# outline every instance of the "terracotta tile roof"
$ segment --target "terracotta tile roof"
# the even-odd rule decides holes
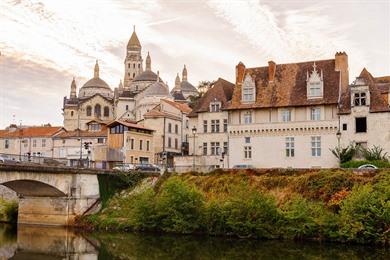
[[[269,82],[269,66],[252,68],[245,68],[244,75],[248,74],[254,79],[256,87],[256,102],[248,104],[241,103],[241,81],[235,87],[233,97],[229,109],[264,108],[300,106],[327,104],[338,104],[340,73],[335,70],[335,59],[320,60],[296,63],[284,64],[275,64],[274,80]],[[322,69],[323,75],[324,89],[323,98],[319,99],[307,99],[307,72],[312,72],[314,61],[319,73]]]
[[[60,132],[63,128],[61,127],[28,127],[24,128],[20,128],[12,131],[8,130],[2,130],[0,133],[0,137],[5,138],[14,138],[41,137],[51,137]]]
[[[177,116],[170,113],[165,112],[160,110],[159,106],[157,106],[148,112],[144,114],[144,118],[153,118],[164,117],[171,118],[175,120],[181,120],[181,118]]]
[[[390,110],[388,96],[389,91],[390,93],[390,76],[379,77],[377,78],[373,77],[371,73],[365,68],[360,72],[359,78],[363,78],[369,87],[370,95],[370,112],[389,112]],[[339,113],[342,114],[347,114],[351,112],[351,95],[349,91],[342,95],[340,104],[340,108]]]
[[[110,127],[116,125],[121,124],[128,127],[138,129],[151,131],[155,131],[154,130],[143,126],[143,125],[138,124],[134,121],[126,120],[115,120],[107,125],[107,127]]]
[[[165,99],[161,99],[161,101],[165,102],[175,107],[181,111],[182,112],[187,114],[191,112],[192,110],[187,104],[176,102],[169,100]]]
[[[206,92],[199,100],[192,111],[189,115],[189,117],[193,117],[197,116],[197,113],[208,112],[210,108],[210,103],[216,99],[221,102],[221,110],[228,108],[230,102],[232,98],[234,88],[234,84],[221,78],[217,78],[219,79],[214,83],[213,87]]]
[[[87,137],[107,137],[107,131],[106,127],[103,127],[101,131],[89,131],[77,130],[79,129],[72,131],[65,131],[55,136],[55,138],[68,138]]]

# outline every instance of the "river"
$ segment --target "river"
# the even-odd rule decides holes
[[[0,223],[0,259],[10,259],[29,260],[74,259],[87,260],[100,259],[104,260],[109,259],[346,259],[350,260],[357,259],[389,259],[390,251],[382,248],[354,245],[346,245],[331,243],[278,241],[263,241],[232,239],[198,236],[180,236],[156,234],[134,233],[118,233],[106,232],[82,233],[69,229],[53,227],[31,226],[19,226],[18,228]]]

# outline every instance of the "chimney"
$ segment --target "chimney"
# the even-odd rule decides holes
[[[275,62],[271,60],[272,61],[268,61],[268,78],[269,82],[273,82],[275,78],[276,67],[276,63]]]
[[[244,77],[245,69],[246,69],[245,65],[241,62],[240,61],[238,65],[236,65],[236,84],[241,83],[243,81]]]
[[[349,81],[349,75],[348,58],[348,54],[347,56],[346,52],[336,52],[335,57],[335,71],[339,71],[341,75],[341,79],[340,80],[341,84],[341,88],[343,92],[347,90],[348,89]]]

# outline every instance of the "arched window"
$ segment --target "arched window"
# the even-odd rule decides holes
[[[71,111],[71,117],[73,117],[74,113],[74,111]]]
[[[133,73],[133,79],[135,77],[135,73]]]
[[[100,104],[96,104],[94,110],[95,116],[100,117],[101,115],[101,108]]]
[[[86,112],[87,116],[91,116],[92,114],[92,107],[91,106],[87,106]]]
[[[129,106],[127,104],[126,106],[126,111],[130,110],[129,109]]]
[[[106,106],[104,108],[104,115],[105,117],[109,117],[109,108],[110,107]]]
[[[248,74],[247,74],[242,85],[242,101],[245,102],[254,102],[256,97],[256,90],[255,83],[251,76]]]

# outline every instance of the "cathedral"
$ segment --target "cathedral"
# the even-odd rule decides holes
[[[137,121],[143,120],[143,115],[159,104],[161,99],[169,100],[179,102],[187,102],[191,96],[198,96],[198,91],[188,80],[188,72],[185,64],[182,73],[182,80],[177,73],[174,87],[170,92],[168,85],[160,78],[159,73],[152,70],[152,59],[148,51],[145,61],[145,70],[142,54],[142,47],[134,28],[134,30],[127,44],[126,53],[124,64],[125,65],[123,82],[121,79],[118,87],[113,90],[104,80],[100,78],[100,70],[98,61],[96,61],[93,78],[87,81],[79,90],[78,95],[75,79],[71,83],[70,97],[64,97],[63,105],[64,127],[68,130],[73,130],[77,129],[86,130],[91,122],[96,122],[102,124],[106,124],[116,119],[123,119]]]

